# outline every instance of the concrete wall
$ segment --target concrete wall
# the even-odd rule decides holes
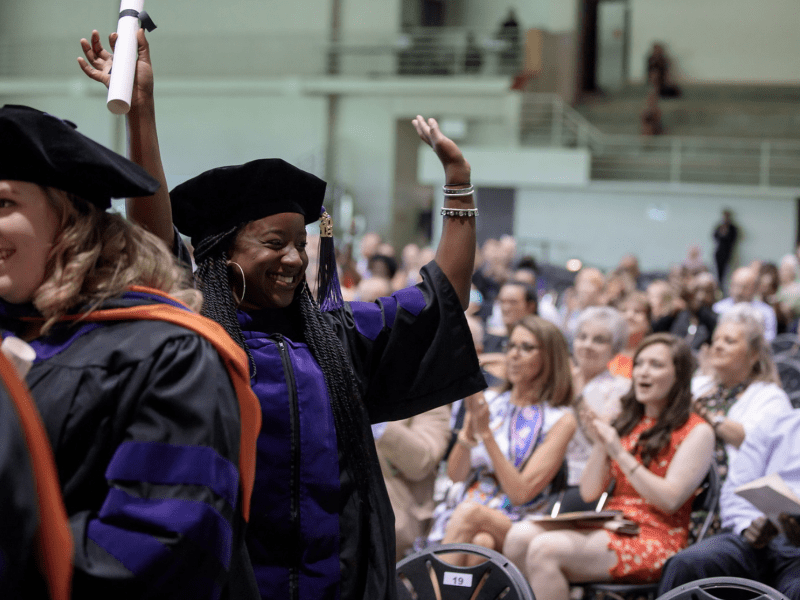
[[[630,78],[638,81],[644,78],[644,62],[653,42],[659,40],[666,44],[680,78],[701,82],[800,83],[800,37],[797,33],[800,28],[800,6],[796,0],[773,0],[757,3],[747,0],[631,0]]]
[[[553,264],[563,264],[570,258],[579,258],[585,263],[606,269],[615,267],[625,253],[638,255],[642,270],[660,270],[685,259],[689,245],[701,245],[704,259],[709,266],[713,265],[712,230],[719,221],[723,208],[731,208],[740,227],[740,239],[737,252],[740,265],[755,259],[778,261],[782,255],[793,250],[796,233],[796,190],[780,193],[764,193],[754,189],[747,196],[740,190],[712,186],[676,189],[667,186],[646,186],[631,184],[595,183],[583,188],[517,188],[514,233],[523,245],[533,250],[542,258],[545,251]]]

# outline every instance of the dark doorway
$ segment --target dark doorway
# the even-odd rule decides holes
[[[423,27],[440,27],[445,25],[445,4],[444,0],[420,0],[422,8],[421,13],[421,21],[420,25]]]
[[[598,91],[596,78],[597,62],[597,40],[598,18],[598,7],[600,0],[581,0],[578,28],[578,63],[577,67],[578,87],[578,97],[584,94],[590,94]]]
[[[509,188],[480,187],[476,193],[480,208],[480,218],[477,222],[477,240],[480,245],[489,238],[498,239],[504,234],[514,235],[515,189]]]

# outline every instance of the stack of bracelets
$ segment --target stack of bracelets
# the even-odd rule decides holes
[[[447,184],[442,187],[445,198],[454,197],[462,197],[471,196],[474,192],[474,186],[470,184],[462,184],[468,187],[452,187],[458,184]],[[478,216],[478,208],[458,209],[454,209],[443,207],[440,212],[441,215],[447,217],[469,217],[473,218]]]

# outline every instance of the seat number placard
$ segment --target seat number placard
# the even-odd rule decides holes
[[[468,587],[472,587],[472,574],[467,574],[452,572],[445,572],[443,576],[443,584],[453,586]]]

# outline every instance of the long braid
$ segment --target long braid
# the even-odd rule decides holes
[[[369,451],[366,445],[367,436],[365,430],[368,421],[359,390],[356,378],[345,350],[332,328],[325,320],[306,283],[303,283],[303,288],[297,298],[300,307],[306,341],[323,372],[331,402],[331,407],[340,442],[343,450],[351,460],[349,464],[352,478],[358,488],[362,501],[366,501],[371,490],[369,478],[365,475],[371,472]]]
[[[251,378],[256,376],[256,364],[246,342],[238,320],[232,292],[231,272],[228,266],[228,257],[226,251],[221,249],[226,247],[228,240],[237,233],[238,227],[218,235],[206,238],[199,243],[195,251],[195,257],[198,267],[195,277],[199,288],[203,294],[204,300],[201,314],[219,323],[236,343],[247,353],[251,372]]]

